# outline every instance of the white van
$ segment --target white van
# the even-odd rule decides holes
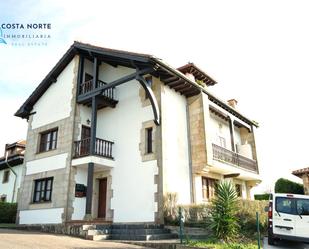
[[[309,196],[304,195],[286,194],[270,194],[270,200],[268,210],[268,244],[273,245],[276,239],[282,239],[298,241],[309,242]]]

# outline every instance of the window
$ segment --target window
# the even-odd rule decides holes
[[[0,200],[0,202],[6,202],[6,200],[7,196],[5,195],[1,195]]]
[[[241,184],[235,184],[235,187],[237,194],[238,197],[242,197],[242,188]]]
[[[221,147],[226,148],[226,139],[223,137],[219,136],[219,140],[220,144]]]
[[[291,199],[284,197],[277,197],[276,200],[276,211],[280,213],[293,214],[294,214],[293,209],[293,199]]]
[[[151,127],[149,128],[147,128],[146,131],[146,153],[148,154],[153,152],[152,143],[152,138],[153,128]]]
[[[40,134],[40,141],[39,152],[43,152],[51,150],[56,149],[57,143],[57,137],[58,129],[55,129],[51,130],[44,132]]]
[[[145,79],[147,83],[150,87],[151,89],[152,87],[152,77],[150,76],[146,77]],[[145,97],[145,99],[148,99],[149,98],[146,92]]]
[[[202,177],[202,187],[203,199],[205,200],[209,200],[215,196],[215,186],[217,182],[217,180],[205,177]]]
[[[3,176],[2,183],[7,183],[9,180],[10,171],[8,170],[7,170],[3,172]]]
[[[304,216],[302,215],[308,216],[309,214],[309,199],[297,199],[296,202],[297,202],[296,206],[297,208],[297,212],[298,214]]]
[[[35,203],[51,201],[52,189],[53,182],[53,178],[45,178],[43,179],[35,180],[35,185],[34,189],[33,202]]]

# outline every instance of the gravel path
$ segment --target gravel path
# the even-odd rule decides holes
[[[101,241],[92,241],[61,235],[47,234],[43,233],[18,230],[0,229],[0,248],[7,249],[41,249],[45,248],[50,249],[59,249],[57,248],[66,249],[77,249],[100,248],[104,248],[127,249],[151,249],[149,248],[132,245],[125,244],[121,243]]]

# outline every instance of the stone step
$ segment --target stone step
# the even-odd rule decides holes
[[[111,234],[115,234],[132,235],[144,235],[161,234],[167,234],[171,232],[169,231],[171,230],[163,228],[165,229],[159,228],[161,229],[113,229],[111,230]]]
[[[160,234],[142,235],[137,235],[119,234],[112,234],[111,237],[112,240],[135,240],[140,241],[157,240],[161,240],[172,239],[177,237],[177,235],[173,234]]]
[[[82,227],[83,231],[92,230],[96,228],[96,225],[82,225]]]
[[[90,230],[86,231],[88,232],[87,234],[88,236],[101,235],[109,235],[110,233],[110,231],[106,230],[98,230],[94,229],[96,230]]]
[[[97,241],[103,240],[107,240],[111,239],[111,235],[93,235],[92,240]]]
[[[164,227],[164,225],[160,224],[112,224],[111,227],[113,229],[163,229]]]

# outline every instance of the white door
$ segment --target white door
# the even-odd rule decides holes
[[[291,236],[295,236],[295,216],[296,218],[295,211],[295,199],[287,197],[276,197],[273,206],[274,206],[273,213],[273,232],[274,234]]]
[[[296,199],[296,203],[297,215],[295,219],[295,236],[300,237],[309,238],[309,199]]]

